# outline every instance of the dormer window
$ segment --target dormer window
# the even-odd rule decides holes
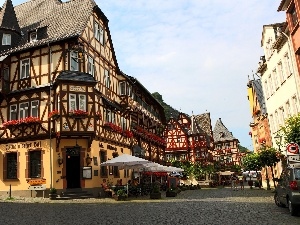
[[[3,34],[2,43],[2,45],[11,45],[11,34]]]
[[[33,31],[35,32],[31,32],[29,35],[29,41],[32,42],[37,41],[37,32]]]

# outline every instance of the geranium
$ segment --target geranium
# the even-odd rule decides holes
[[[153,141],[163,145],[166,145],[166,141],[162,138],[153,133],[149,132],[146,130],[138,126],[135,129],[137,130],[133,130],[135,134],[151,141]]]
[[[48,116],[48,118],[52,118],[60,115],[59,111],[58,110],[54,110],[50,112]]]
[[[133,137],[133,133],[131,131],[127,130],[125,130],[124,132],[123,130],[123,135],[128,138],[132,138]]]
[[[41,124],[43,122],[37,117],[25,117],[27,118],[23,118],[18,120],[14,120],[8,121],[4,123],[3,122],[3,127],[11,127],[20,125],[25,124],[32,124],[37,123]]]
[[[88,112],[83,110],[71,110],[69,113],[70,116],[88,116]]]
[[[103,125],[103,126],[112,130],[113,131],[121,134],[123,131],[123,129],[121,127],[110,122],[108,122]]]

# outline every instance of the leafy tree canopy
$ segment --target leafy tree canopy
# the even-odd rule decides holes
[[[298,144],[299,146],[300,144],[300,114],[297,114],[297,115],[290,117],[286,120],[284,125],[282,126],[280,130],[280,134],[283,136],[284,140],[285,143],[289,143],[293,142]]]

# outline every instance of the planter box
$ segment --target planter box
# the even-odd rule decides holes
[[[161,199],[161,193],[160,192],[158,193],[150,193],[150,199]]]
[[[166,197],[176,197],[177,195],[177,193],[175,192],[166,192]]]

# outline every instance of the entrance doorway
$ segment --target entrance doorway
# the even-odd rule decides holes
[[[80,147],[78,146],[74,146],[74,147],[66,149],[66,173],[67,187],[68,189],[75,188],[81,188],[80,183]]]

